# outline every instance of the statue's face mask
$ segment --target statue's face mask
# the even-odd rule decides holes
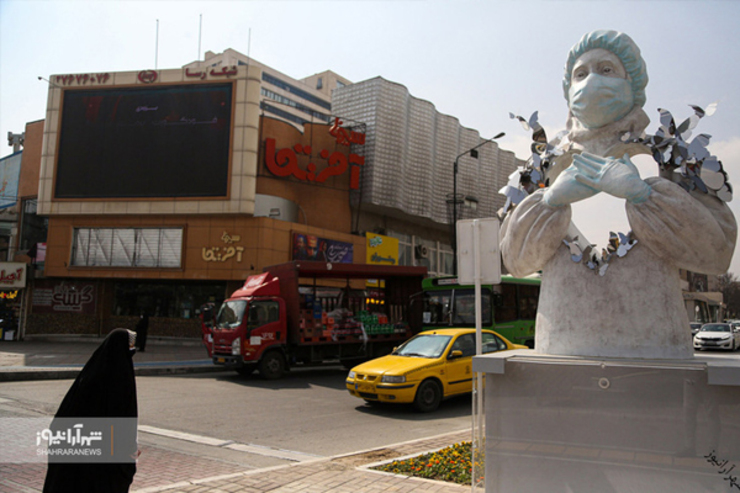
[[[586,52],[576,61],[571,76],[571,85],[569,89],[569,106],[572,113],[586,128],[595,129],[617,121],[627,115],[634,106],[634,97],[630,80],[622,63],[616,55],[607,50],[599,48]]]

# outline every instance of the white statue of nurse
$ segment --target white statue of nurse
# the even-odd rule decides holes
[[[657,177],[642,179],[629,157],[649,152],[642,144],[622,141],[625,134],[640,135],[650,121],[643,110],[648,76],[640,50],[628,35],[614,31],[600,30],[586,34],[570,51],[565,69],[563,87],[569,110],[566,135],[559,144],[562,154],[549,171],[549,187],[529,195],[506,217],[501,230],[501,246],[504,263],[511,274],[523,276],[542,270],[542,285],[537,316],[535,348],[537,352],[555,355],[668,359],[682,359],[694,357],[687,314],[682,296],[679,269],[710,274],[726,273],[733,253],[737,231],[735,219],[727,205],[715,196],[698,191],[688,192],[668,179]],[[627,255],[614,262],[601,276],[571,260],[571,251],[563,240],[574,241],[577,230],[571,223],[571,204],[600,193],[605,193],[624,200],[628,219],[636,242]]]

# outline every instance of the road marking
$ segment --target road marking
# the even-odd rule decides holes
[[[143,425],[139,425],[137,429],[141,432],[173,438],[211,446],[221,447],[235,443],[231,440],[225,440],[208,437],[165,429]]]
[[[255,454],[288,460],[296,462],[301,462],[314,460],[322,458],[322,456],[287,450],[261,446],[250,444],[243,444],[236,443],[225,446],[229,449]]]
[[[172,438],[187,441],[204,445],[226,448],[232,450],[287,460],[295,462],[302,462],[314,460],[322,458],[322,456],[295,451],[274,448],[260,445],[239,443],[232,440],[225,440],[150,426],[144,425],[139,425],[138,429],[140,432]]]

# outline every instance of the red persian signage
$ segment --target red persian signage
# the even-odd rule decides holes
[[[352,131],[349,131],[341,126],[343,123],[337,116],[333,125],[328,132],[335,138],[338,144],[345,145],[349,145],[352,143],[360,145],[365,145],[365,134]]]
[[[276,140],[268,137],[265,141],[265,163],[269,171],[274,175],[280,177],[293,176],[302,181],[322,183],[332,176],[343,175],[349,168],[350,174],[350,189],[359,189],[360,167],[365,164],[365,157],[352,153],[348,155],[338,151],[332,152],[323,148],[314,155],[314,150],[310,145],[296,144],[292,147],[276,150]],[[329,131],[338,144],[347,145],[353,144],[364,145],[365,141],[365,134],[354,132],[341,127],[342,122],[338,117]],[[298,166],[298,157],[309,156],[309,163],[304,170]],[[326,161],[328,165],[320,172],[314,162],[317,158]]]
[[[26,285],[26,263],[8,262],[0,262],[0,289],[15,289],[24,288]]]

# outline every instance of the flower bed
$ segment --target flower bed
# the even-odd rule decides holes
[[[462,442],[435,452],[403,460],[398,460],[373,468],[382,471],[456,483],[466,485],[471,485],[471,474],[473,465],[471,461],[471,442]],[[478,471],[483,471],[483,464],[476,464]],[[482,480],[482,476],[476,480]]]

